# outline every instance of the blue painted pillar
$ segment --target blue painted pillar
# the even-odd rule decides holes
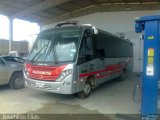
[[[158,114],[157,108],[158,96],[158,80],[160,80],[160,16],[145,16],[143,17],[137,18],[136,21],[135,29],[137,33],[143,33],[144,37],[144,48],[143,59],[144,57],[143,65],[142,90],[142,94],[141,111],[143,118],[147,117],[151,118]],[[149,120],[151,119],[143,119],[145,120]]]

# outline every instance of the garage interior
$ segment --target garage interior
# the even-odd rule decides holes
[[[133,93],[135,86],[139,83],[140,79],[140,75],[143,71],[143,42],[140,38],[141,34],[136,34],[134,28],[135,25],[134,18],[142,16],[159,14],[160,10],[160,0],[53,0],[0,0],[0,14],[6,15],[9,19],[10,22],[9,27],[9,51],[12,51],[13,33],[13,20],[16,18],[33,22],[38,23],[42,31],[44,30],[52,28],[59,22],[71,20],[79,21],[80,24],[91,24],[95,26],[100,29],[104,30],[121,37],[121,33],[122,34],[133,43],[133,66],[132,71],[129,72],[125,81],[119,81],[113,80],[108,82],[103,85],[96,88],[89,98],[85,99],[79,99],[72,95],[63,95],[55,94],[39,91],[32,89],[26,88],[18,90],[12,90],[6,85],[0,85],[0,102],[1,100],[0,109],[0,114],[25,114],[29,113],[34,114],[101,114],[106,116],[110,120],[119,120],[136,119],[129,116],[129,118],[123,117],[124,113],[127,116],[131,115],[136,115],[140,114],[141,108],[140,102],[136,103],[133,99]]]

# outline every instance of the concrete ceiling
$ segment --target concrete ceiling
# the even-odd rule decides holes
[[[143,10],[159,10],[160,8],[160,0],[0,0],[0,13],[8,16],[12,18],[18,18],[35,22],[37,22],[41,24],[48,24],[52,22],[56,22],[58,21],[81,16],[97,12],[101,12],[120,11],[124,11]]]

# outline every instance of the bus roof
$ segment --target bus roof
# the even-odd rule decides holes
[[[50,32],[54,30],[56,30],[60,29],[58,30],[63,29],[70,29],[68,28],[75,29],[79,29],[84,30],[90,28],[91,28],[95,27],[90,24],[85,24],[79,25],[75,24],[77,25],[66,26],[62,26],[49,29],[42,31],[42,33],[45,32]],[[98,32],[99,33],[103,35],[106,35],[114,39],[121,40],[128,42],[130,42],[131,43],[129,39],[124,39],[118,36],[103,30],[99,29],[96,28]]]

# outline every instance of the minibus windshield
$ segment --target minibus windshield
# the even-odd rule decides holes
[[[80,39],[82,31],[78,28],[77,29],[73,28],[75,29],[61,29],[43,32],[38,36],[36,41],[28,57],[28,60],[34,61],[38,61],[59,62],[71,62],[75,60],[77,53]]]

